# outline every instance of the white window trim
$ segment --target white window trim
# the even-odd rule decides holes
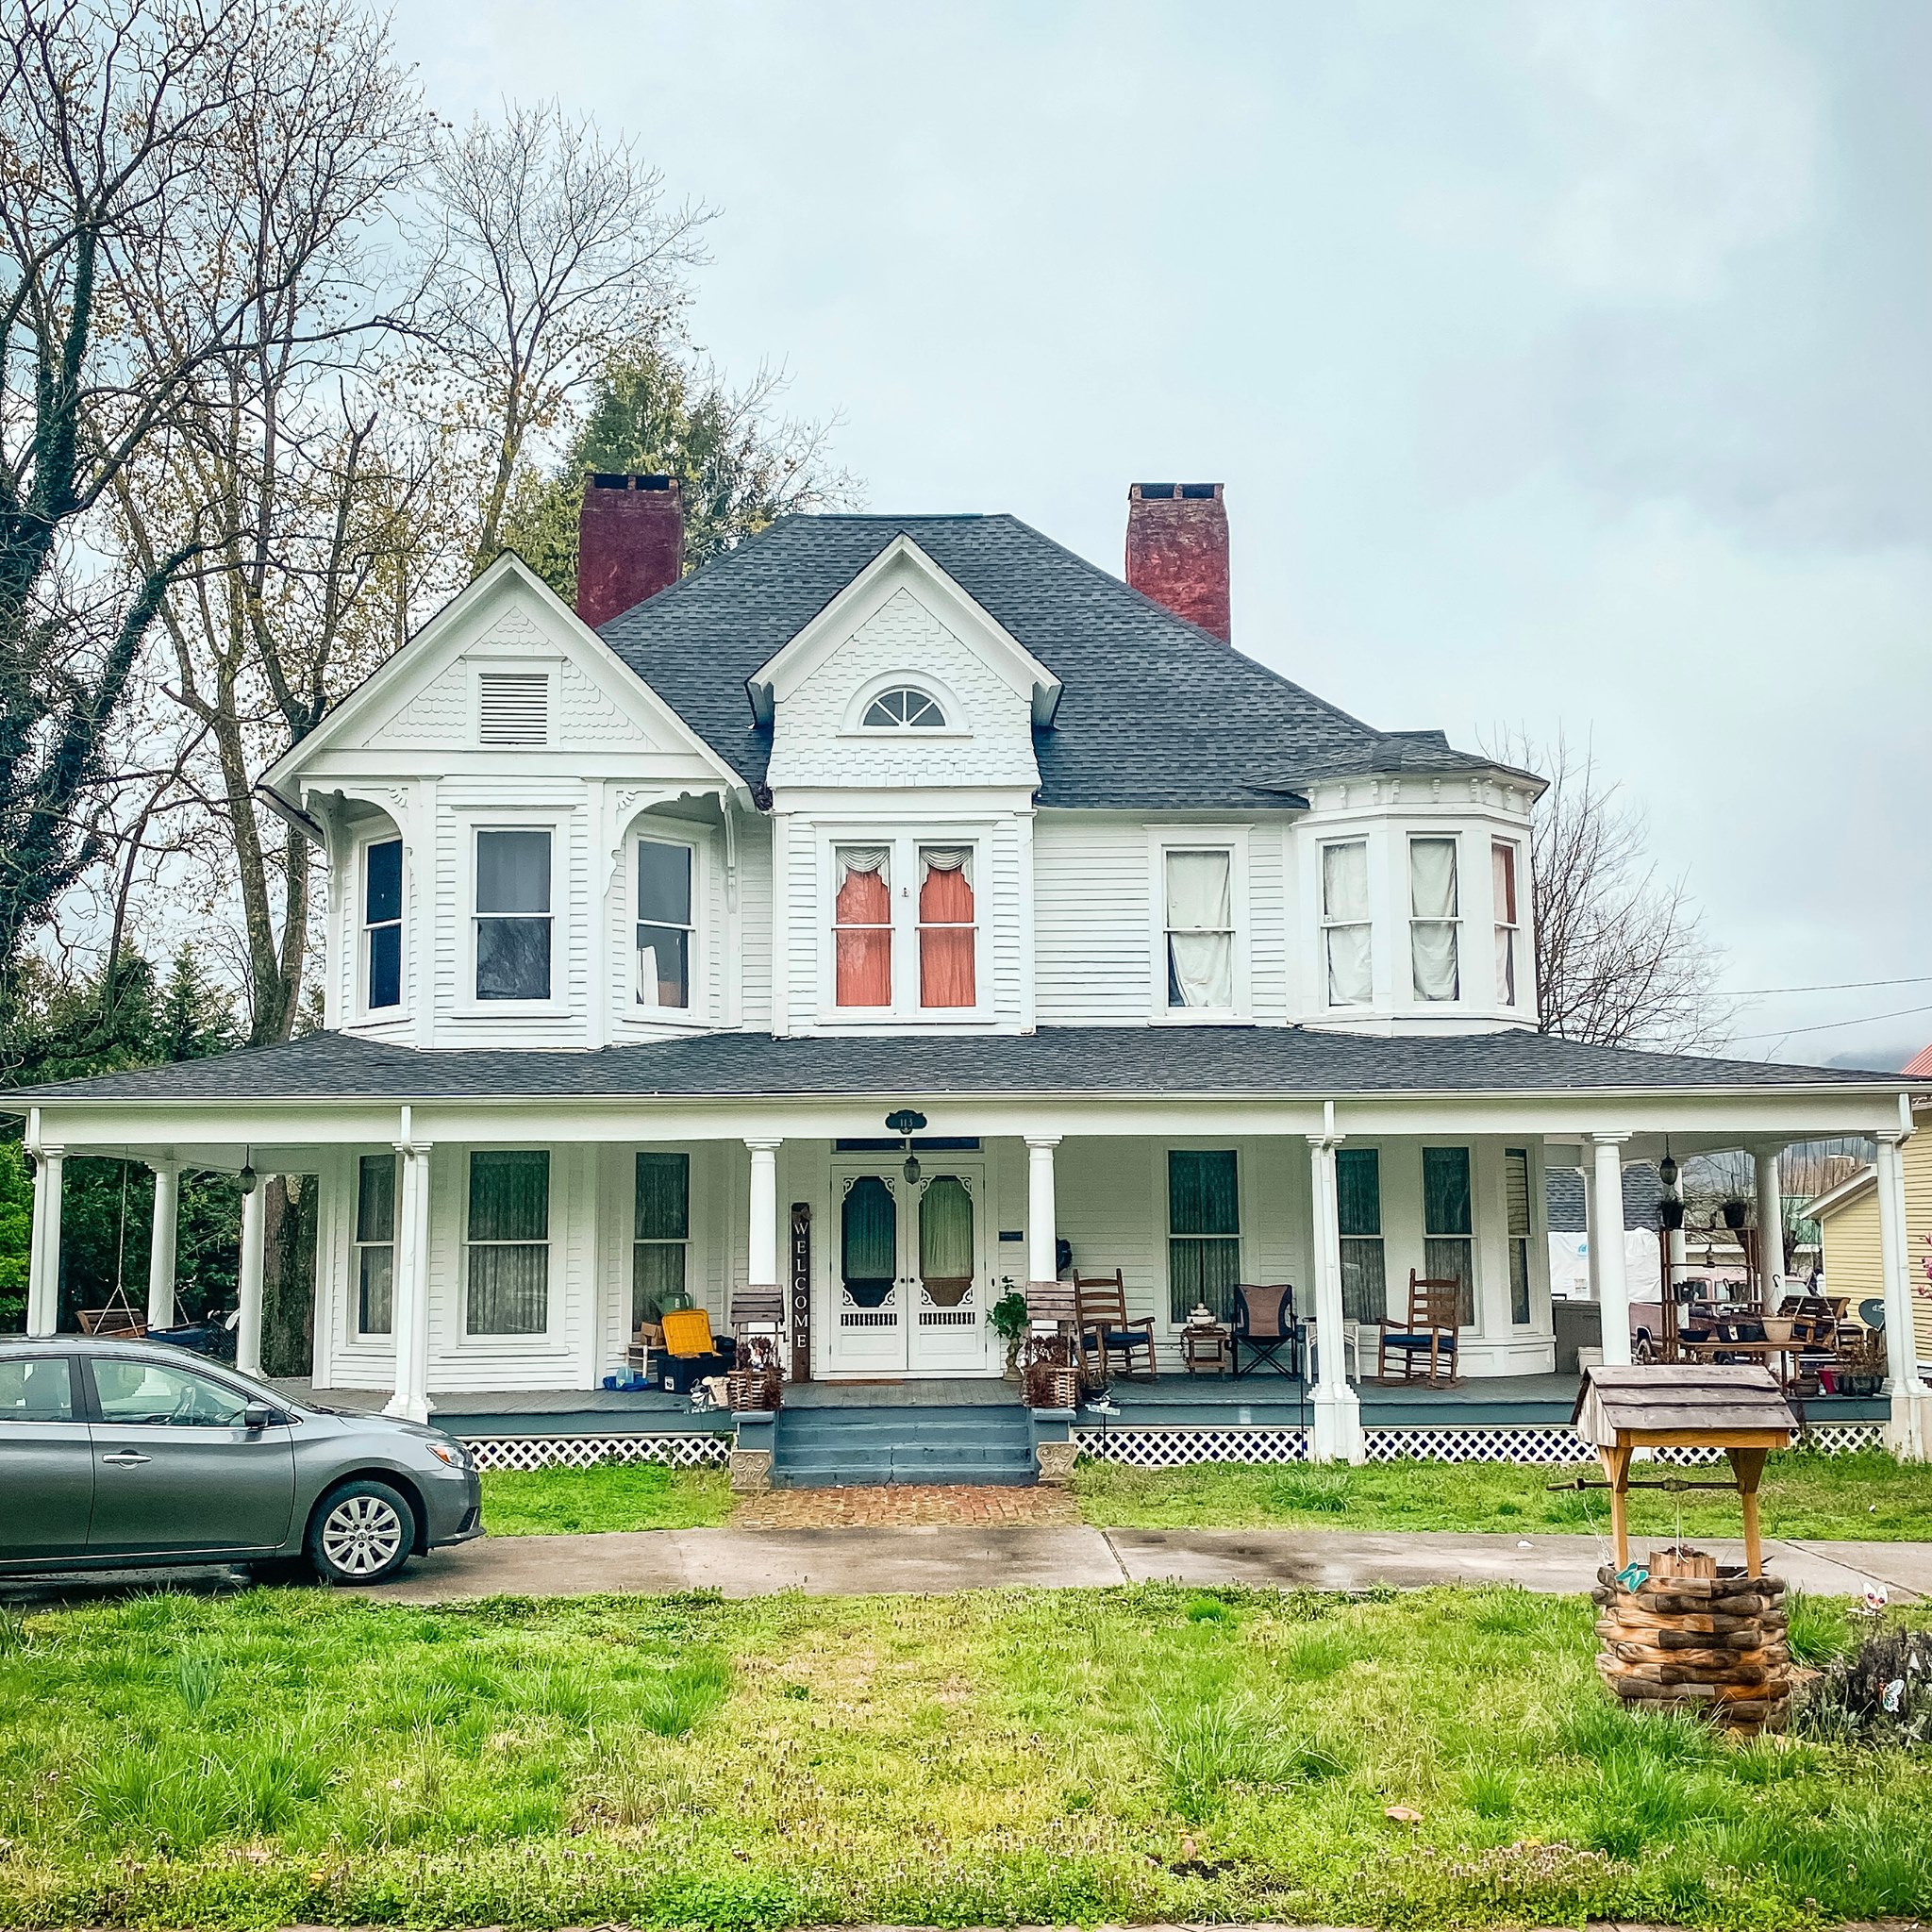
[[[396,1024],[409,1021],[412,1010],[411,901],[408,844],[399,829],[385,831],[373,829],[357,835],[352,854],[353,899],[348,909],[352,923],[353,1008],[359,1024]],[[367,921],[368,860],[370,847],[390,842],[401,843],[399,926],[400,940],[399,1003],[393,1007],[371,1008],[369,1001],[368,936],[372,929]]]
[[[554,658],[535,658],[520,655],[486,656],[473,652],[465,655],[470,668],[468,694],[468,738],[470,750],[489,755],[555,751],[558,747],[558,708],[562,659]],[[498,675],[541,676],[545,683],[545,735],[541,743],[508,744],[487,744],[482,737],[481,698],[483,674]]]
[[[619,1020],[629,1025],[709,1030],[712,1024],[710,963],[712,937],[709,910],[709,839],[703,830],[654,820],[647,815],[626,834],[624,862],[626,870],[623,928],[619,936],[625,966],[620,981]],[[637,997],[636,927],[641,921],[639,846],[645,843],[682,844],[691,852],[691,916],[689,959],[690,1005],[682,1009],[646,1007]]]
[[[358,1148],[351,1155],[347,1229],[348,1240],[347,1307],[349,1340],[354,1344],[393,1348],[395,1305],[394,1289],[397,1251],[401,1230],[400,1214],[401,1158],[391,1150]],[[391,1239],[387,1242],[360,1241],[358,1231],[360,1199],[360,1166],[365,1158],[376,1158],[389,1151],[392,1161]],[[360,1259],[363,1249],[388,1247],[391,1257],[391,1324],[388,1331],[364,1330],[360,1324]]]
[[[1524,881],[1523,842],[1495,832],[1491,834],[1491,916],[1493,931],[1510,931],[1515,984],[1515,998],[1506,998],[1504,987],[1499,979],[1493,988],[1497,1009],[1512,1013],[1524,1010],[1532,1003],[1524,999],[1525,979],[1523,937],[1524,926],[1523,918]],[[1516,902],[1516,918],[1512,923],[1502,916],[1502,908],[1494,903],[1493,848],[1506,846],[1512,854],[1511,865]],[[1494,974],[1494,950],[1492,945],[1491,972]],[[1534,981],[1533,966],[1528,977]]]
[[[1154,1141],[1156,1171],[1152,1191],[1154,1210],[1152,1253],[1157,1257],[1153,1300],[1157,1337],[1177,1345],[1186,1322],[1173,1319],[1169,1241],[1171,1238],[1171,1179],[1168,1155],[1173,1151],[1224,1152],[1232,1149],[1236,1157],[1240,1257],[1239,1282],[1255,1283],[1256,1205],[1251,1195],[1256,1165],[1252,1140],[1242,1135],[1164,1137]]]
[[[927,671],[906,668],[873,677],[861,685],[847,707],[837,735],[841,738],[933,742],[968,741],[975,734],[963,721],[964,708],[951,688]],[[946,722],[942,726],[866,725],[862,721],[872,703],[888,691],[904,687],[923,691],[938,705]]]
[[[1463,825],[1437,828],[1412,824],[1404,830],[1399,887],[1403,915],[1403,957],[1399,968],[1405,994],[1402,1003],[1408,1011],[1418,1014],[1461,1013],[1471,1008],[1469,965],[1466,945],[1468,878],[1463,853],[1466,843]],[[1449,920],[1424,919],[1414,912],[1412,845],[1418,841],[1448,842],[1455,847],[1456,914]],[[1457,990],[1454,999],[1426,1000],[1416,990],[1412,929],[1418,924],[1452,924],[1455,929]]]
[[[1251,957],[1252,915],[1249,884],[1249,827],[1245,825],[1204,824],[1149,827],[1149,1012],[1153,1024],[1183,1025],[1249,1024],[1253,1017]],[[1171,1008],[1168,1003],[1166,864],[1168,853],[1225,850],[1230,854],[1230,891],[1233,929],[1231,944],[1233,1006],[1225,1008]]]
[[[474,1020],[517,1020],[567,1014],[571,1009],[567,989],[574,910],[568,900],[569,869],[567,844],[572,820],[567,812],[519,813],[512,811],[467,813],[461,820],[462,876],[458,883],[461,908],[461,991],[453,1010],[456,1017]],[[475,993],[477,919],[490,916],[476,912],[477,835],[481,832],[547,830],[551,835],[551,995],[543,1000],[479,1000]]]
[[[832,1030],[915,1030],[988,1024],[996,1015],[991,985],[991,831],[984,825],[959,829],[938,824],[908,831],[882,832],[848,827],[820,827],[818,949],[820,991],[817,1024]],[[924,1008],[919,1005],[918,852],[924,846],[963,846],[971,849],[974,902],[974,1006],[968,1008]],[[883,1008],[841,1007],[836,1004],[836,909],[839,848],[882,844],[891,851],[892,1006]]]
[[[1357,1014],[1374,1011],[1376,1005],[1377,941],[1373,844],[1367,830],[1319,837],[1316,841],[1314,887],[1317,922],[1316,997],[1311,1005],[1324,1012]],[[1333,929],[1349,929],[1366,925],[1370,936],[1370,993],[1367,1001],[1344,1004],[1333,1002],[1329,997],[1328,932]],[[1324,908],[1325,854],[1329,848],[1361,844],[1369,901],[1368,916],[1361,920],[1331,919]]]
[[[559,1152],[557,1146],[505,1142],[500,1146],[473,1147],[462,1150],[457,1204],[458,1255],[455,1321],[458,1348],[482,1354],[516,1354],[557,1345],[564,1325],[559,1308],[558,1203],[561,1184]],[[545,1232],[545,1327],[541,1331],[511,1334],[469,1329],[469,1258],[472,1247],[531,1246],[525,1242],[472,1242],[468,1231],[470,1210],[472,1160],[475,1153],[495,1151],[543,1152],[549,1155]]]
[[[1477,1140],[1429,1135],[1417,1143],[1413,1171],[1417,1193],[1417,1227],[1420,1248],[1416,1273],[1427,1277],[1427,1244],[1430,1240],[1464,1240],[1468,1243],[1471,1274],[1469,1285],[1474,1320],[1460,1331],[1482,1341],[1491,1334],[1485,1323],[1484,1287],[1485,1281],[1482,1255],[1486,1217],[1482,1191],[1485,1176],[1481,1147]],[[1427,1200],[1424,1156],[1426,1149],[1454,1149],[1462,1151],[1467,1158],[1470,1181],[1471,1232],[1467,1237],[1432,1235],[1427,1226]],[[1406,1278],[1400,1285],[1402,1307],[1407,1309],[1407,1285]],[[1500,1188],[1500,1167],[1496,1177]]]
[[[708,1206],[705,1190],[706,1163],[700,1147],[691,1143],[651,1142],[630,1144],[624,1149],[623,1184],[618,1191],[621,1197],[624,1259],[623,1297],[618,1313],[625,1346],[636,1331],[628,1317],[635,1305],[636,1254],[641,1243],[636,1236],[636,1156],[644,1153],[681,1153],[687,1155],[687,1234],[682,1242],[654,1241],[652,1245],[682,1245],[685,1251],[685,1290],[695,1307],[710,1309],[706,1282],[698,1278],[694,1259],[702,1254],[700,1228],[708,1226],[703,1212]]]

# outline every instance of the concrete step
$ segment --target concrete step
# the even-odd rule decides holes
[[[808,1466],[788,1468],[774,1477],[783,1487],[805,1488],[872,1487],[889,1484],[956,1485],[1011,1487],[1030,1486],[1037,1478],[1033,1468],[934,1461],[911,1467],[892,1466],[879,1469],[833,1470]]]
[[[1025,1412],[1013,1404],[995,1407],[932,1408],[908,1407],[781,1410],[775,1428],[774,1481],[786,1487],[860,1486],[897,1482],[1019,1485],[1037,1479]]]

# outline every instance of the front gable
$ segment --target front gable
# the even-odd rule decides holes
[[[735,787],[729,768],[515,557],[507,553],[425,625],[399,651],[327,714],[319,728],[279,758],[262,781],[274,791],[294,791],[322,773],[368,766],[392,771],[425,761],[446,771],[471,764],[500,772],[509,760],[538,770],[576,766],[586,753],[609,754],[622,767],[665,764]],[[492,708],[507,691],[523,705],[514,720]]]
[[[755,709],[773,725],[769,782],[774,787],[1038,787],[1032,727],[1050,719],[1060,690],[1058,679],[903,534],[749,680]],[[924,724],[894,729],[870,722],[879,703],[909,691]]]

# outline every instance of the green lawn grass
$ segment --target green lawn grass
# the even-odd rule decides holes
[[[1607,1533],[1608,1510],[1604,1491],[1551,1491],[1549,1485],[1585,1472],[1487,1463],[1390,1463],[1356,1468],[1206,1464],[1179,1470],[1149,1471],[1085,1460],[1075,1468],[1074,1489],[1088,1523],[1118,1527],[1274,1526],[1375,1531],[1411,1529],[1537,1533]],[[1932,1465],[1905,1465],[1875,1449],[1835,1457],[1797,1451],[1770,1457],[1759,1500],[1765,1535],[1803,1540],[1932,1541]],[[1675,1533],[1736,1538],[1742,1533],[1736,1494],[1694,1491],[1680,1495],[1639,1491],[1632,1493],[1632,1528],[1647,1536]],[[1638,1479],[1673,1474],[1719,1481],[1727,1472],[1640,1468]]]
[[[696,1596],[417,1607],[308,1591],[258,1591],[218,1600],[170,1593],[0,1618],[0,1925],[584,1925],[984,1924],[1256,1919],[1401,1926],[1575,1924],[1597,1918],[1749,1928],[1932,1911],[1932,1773],[1924,1757],[1792,1740],[1735,1744],[1687,1722],[1626,1717],[1594,1678],[1589,1603],[1493,1589],[1346,1597],[1145,1587],[1108,1591],[734,1602]],[[1827,1641],[1847,1613],[1820,1610]]]
[[[702,1527],[725,1522],[731,1506],[727,1474],[720,1469],[673,1469],[659,1463],[600,1464],[585,1469],[551,1468],[529,1472],[491,1471],[481,1474],[483,1519],[486,1534],[505,1536]]]

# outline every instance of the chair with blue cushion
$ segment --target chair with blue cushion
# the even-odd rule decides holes
[[[1090,1363],[1097,1363],[1103,1375],[1111,1371],[1114,1357],[1120,1357],[1122,1375],[1136,1374],[1135,1357],[1144,1354],[1144,1373],[1150,1379],[1157,1375],[1153,1318],[1130,1319],[1126,1314],[1124,1276],[1118,1268],[1111,1275],[1090,1276],[1075,1274],[1074,1283],[1080,1351]]]
[[[1424,1382],[1437,1387],[1455,1387],[1459,1381],[1458,1345],[1462,1284],[1458,1278],[1426,1279],[1410,1271],[1407,1319],[1399,1322],[1386,1317],[1380,1321],[1376,1382]],[[1392,1378],[1389,1372],[1391,1356],[1401,1357],[1402,1374]]]
[[[1234,1307],[1230,1323],[1232,1372],[1236,1377],[1254,1372],[1264,1364],[1285,1376],[1300,1375],[1300,1335],[1295,1315],[1293,1288],[1288,1284],[1262,1286],[1241,1284],[1234,1289]],[[1248,1361],[1243,1368],[1242,1350],[1248,1351]],[[1289,1357],[1284,1362],[1281,1352],[1285,1349]]]

